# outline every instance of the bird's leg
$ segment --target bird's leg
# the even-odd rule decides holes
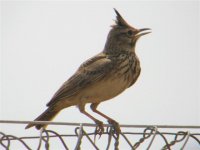
[[[119,123],[114,120],[101,112],[97,110],[97,105],[98,107],[99,103],[92,103],[90,107],[91,107],[92,111],[107,119],[109,124],[111,124],[113,126],[114,130],[114,131],[118,136],[121,132],[120,127],[119,128]]]
[[[100,121],[95,118],[85,111],[84,105],[83,107],[78,106],[81,113],[85,114],[87,116],[94,121],[97,125],[95,132],[96,136],[97,134],[101,136],[102,135],[104,131],[103,122]]]

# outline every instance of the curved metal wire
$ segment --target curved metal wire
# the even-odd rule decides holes
[[[191,139],[196,142],[200,150],[200,132],[197,132],[197,130],[200,131],[200,126],[177,126],[171,125],[173,126],[153,125],[120,125],[122,132],[118,135],[114,132],[114,128],[108,124],[103,126],[106,128],[106,131],[101,135],[108,138],[100,138],[99,140],[103,139],[105,144],[105,149],[108,150],[113,146],[115,150],[119,150],[120,144],[123,139],[128,149],[137,150],[141,145],[145,145],[147,150],[150,150],[152,146],[157,145],[154,139],[158,139],[163,142],[164,142],[163,147],[159,149],[165,150],[169,150],[173,149],[173,146],[179,143],[180,149],[184,149]],[[69,150],[68,143],[69,145],[67,138],[73,138],[76,140],[76,144],[74,147],[75,150],[80,150],[83,143],[84,145],[84,141],[88,141],[94,149],[98,150],[101,149],[95,142],[95,136],[96,138],[95,132],[88,132],[85,129],[89,127],[96,128],[96,124],[91,124],[83,123],[81,124],[77,123],[55,122],[50,122],[41,121],[37,122],[34,122],[34,124],[49,124],[71,126],[75,127],[74,131],[76,132],[73,134],[61,134],[56,131],[43,129],[40,130],[39,136],[18,137],[14,135],[7,134],[0,131],[0,149],[10,150],[13,142],[17,142],[22,145],[24,149],[31,150],[31,146],[27,144],[27,140],[38,140],[37,150],[42,149],[42,144],[46,150],[50,150],[51,140],[58,140],[57,144],[61,144],[65,150]],[[27,124],[33,121],[12,121],[0,120],[0,125],[1,123],[12,124]],[[176,132],[163,132],[162,129],[169,130],[176,129]],[[129,131],[127,132],[123,132],[123,128]],[[141,133],[141,128],[143,130]],[[94,140],[91,138],[94,137]]]

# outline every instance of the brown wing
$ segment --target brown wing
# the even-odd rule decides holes
[[[74,95],[76,94],[82,89],[90,85],[91,85],[91,83],[99,80],[105,77],[112,67],[113,66],[111,60],[107,58],[105,54],[103,53],[102,53],[98,55],[86,61],[86,62],[81,65],[74,75],[67,80],[54,95],[50,101],[51,102],[47,103],[47,106],[51,106],[58,102],[60,100],[69,98]]]

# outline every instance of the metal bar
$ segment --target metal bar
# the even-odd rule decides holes
[[[41,150],[40,149],[42,142],[42,137],[43,139],[42,135],[44,128],[41,128],[40,131],[39,142],[37,150]]]
[[[30,123],[39,124],[43,124],[60,125],[77,126],[81,125],[79,124],[81,123],[74,123],[64,122],[60,122],[44,121],[23,121],[7,120],[0,120],[0,123],[13,124],[26,124]],[[127,128],[139,128],[154,127],[156,126],[158,128],[184,128],[199,129],[200,127],[200,126],[192,125],[129,125],[121,124],[120,127]],[[82,123],[83,126],[92,127],[96,127],[96,124],[88,123]],[[104,127],[111,127],[111,125],[109,124],[104,124]]]
[[[84,125],[80,124],[78,138],[77,143],[75,149],[75,150],[79,150],[80,149],[81,141],[81,140],[83,136],[83,126]]]
[[[154,131],[153,136],[147,148],[147,150],[149,150],[154,140],[158,129],[156,125],[154,128]]]
[[[147,150],[149,150],[152,146],[155,142],[155,138],[160,140],[165,143],[162,149],[165,150],[171,150],[173,145],[178,145],[177,143],[183,142],[183,145],[179,149],[183,150],[189,142],[190,139],[194,140],[198,144],[200,144],[200,131],[199,133],[200,126],[170,125],[155,125],[157,126],[149,125],[120,125],[120,127],[128,131],[124,132],[122,131],[120,135],[124,138],[127,145],[133,149],[137,149],[142,144],[147,144]],[[49,124],[58,125],[71,126],[75,126],[75,134],[60,134],[54,131],[50,130],[46,130],[44,129],[40,130],[39,136],[18,137],[13,135],[6,134],[0,131],[0,148],[9,149],[12,142],[13,141],[19,142],[24,145],[26,149],[30,150],[29,144],[27,145],[25,140],[38,139],[38,143],[37,150],[41,149],[42,144],[44,144],[46,149],[47,150],[49,149],[51,142],[50,137],[58,138],[60,142],[66,150],[69,149],[66,143],[65,138],[76,138],[77,140],[75,147],[75,150],[80,150],[81,144],[85,142],[85,139],[88,139],[94,147],[95,149],[99,149],[95,142],[92,141],[91,136],[95,135],[95,132],[86,132],[82,127],[91,127],[95,128],[97,124],[82,123],[84,124],[74,123],[61,122],[39,121],[26,121],[4,120],[0,120],[0,124],[2,123],[14,125],[19,124],[25,124],[29,123],[40,124]],[[110,149],[111,144],[117,150],[120,145],[121,140],[119,140],[119,136],[115,135],[113,130],[111,132],[111,125],[105,123],[104,127],[107,127],[107,131],[103,133],[103,136],[107,134],[108,138],[105,142],[106,149]],[[174,137],[172,142],[170,137]],[[151,138],[149,143],[146,141]],[[163,133],[161,129],[165,129]],[[174,129],[170,132],[167,132],[171,130],[169,129]],[[138,131],[138,129],[144,131]],[[131,139],[135,137],[133,141]],[[115,140],[112,142],[110,141]]]
[[[96,150],[100,150],[99,149],[95,144],[95,142],[93,142],[87,133],[83,130],[84,135],[85,135],[90,142]]]
[[[187,134],[185,142],[184,141],[182,148],[181,146],[181,150],[183,150],[185,147],[188,141],[190,136],[190,132],[188,130]]]

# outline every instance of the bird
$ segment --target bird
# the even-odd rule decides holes
[[[96,55],[82,63],[77,70],[69,79],[65,81],[62,85],[47,104],[47,108],[42,114],[37,117],[34,121],[49,121],[53,119],[60,111],[71,106],[77,106],[81,113],[87,116],[95,122],[96,126],[96,133],[101,135],[104,131],[103,122],[97,119],[90,114],[85,110],[85,105],[89,103],[92,111],[103,117],[107,119],[108,123],[112,125],[116,133],[120,133],[121,131],[118,122],[96,109],[101,102],[112,99],[130,87],[135,83],[139,76],[141,71],[140,62],[135,50],[138,39],[144,35],[151,33],[151,28],[146,28],[138,29],[128,24],[118,11],[114,8],[116,16],[115,24],[111,26],[105,45],[102,51]],[[25,128],[27,129],[34,126],[36,127],[36,129],[46,128],[47,125],[43,124],[34,124],[33,122],[28,124]]]

